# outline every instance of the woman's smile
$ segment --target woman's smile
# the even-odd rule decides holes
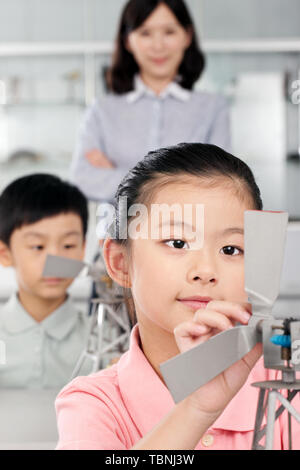
[[[169,58],[153,58],[150,60],[156,64],[161,65],[166,63],[168,59]]]

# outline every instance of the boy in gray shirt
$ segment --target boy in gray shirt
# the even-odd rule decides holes
[[[0,364],[0,387],[45,388],[60,388],[68,382],[85,343],[88,321],[87,316],[76,310],[68,295],[67,290],[73,280],[69,278],[46,278],[42,276],[45,261],[48,254],[67,257],[78,260],[83,260],[88,220],[87,200],[79,189],[53,175],[43,174],[33,174],[15,180],[5,189],[0,197],[0,264],[14,267],[18,285],[18,290],[0,310],[0,339],[5,345],[6,359],[4,364]]]

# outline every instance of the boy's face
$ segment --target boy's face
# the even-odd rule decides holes
[[[45,218],[35,223],[29,225],[25,225],[13,232],[10,241],[10,245],[7,249],[7,256],[11,260],[10,265],[15,268],[19,290],[40,298],[49,299],[55,299],[65,295],[66,290],[74,279],[67,278],[43,278],[42,275],[47,255],[52,255],[68,257],[73,259],[82,260],[84,256],[84,251],[85,245],[81,219],[76,213],[63,213],[52,217]]]

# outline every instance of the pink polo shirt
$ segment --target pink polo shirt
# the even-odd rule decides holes
[[[129,449],[154,427],[174,406],[174,402],[169,392],[144,355],[140,345],[138,325],[132,329],[129,351],[122,356],[117,364],[91,375],[75,378],[61,390],[55,401],[59,435],[58,449],[89,449],[124,450]],[[195,448],[199,450],[211,449],[218,450],[247,450],[251,449],[258,394],[258,389],[251,386],[252,382],[279,378],[279,373],[272,370],[264,370],[262,357],[251,372],[245,384],[218,419],[202,438]],[[274,449],[288,449],[287,415],[285,411],[275,423]],[[300,449],[300,426],[292,417],[293,449]],[[300,410],[300,401],[298,393],[292,402],[295,409]]]

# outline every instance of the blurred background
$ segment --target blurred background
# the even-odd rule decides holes
[[[299,247],[300,243],[300,105],[300,34],[300,0],[186,0],[193,16],[207,62],[206,69],[196,88],[225,95],[229,101],[233,142],[233,153],[247,162],[252,168],[262,192],[265,210],[288,210],[290,218],[287,249],[282,280],[281,295],[274,309],[290,315],[300,312]],[[33,172],[50,172],[67,179],[80,121],[86,107],[105,93],[103,74],[110,61],[119,16],[126,0],[0,0],[0,191],[15,178]],[[0,303],[5,302],[15,287],[14,272],[0,268]],[[85,279],[77,279],[71,289],[75,300],[86,308],[91,283]],[[95,251],[95,218],[91,217],[86,260],[90,261]],[[94,203],[90,203],[91,214],[94,214]],[[51,415],[53,430],[56,423]],[[16,429],[11,429],[11,435],[15,436]]]
[[[109,64],[118,18],[126,0],[0,0],[1,13],[0,18],[0,189],[18,175],[33,171],[51,171],[67,177],[79,122],[85,107],[104,93],[103,70]],[[294,185],[294,191],[286,192],[286,179],[282,177],[282,173],[292,181],[298,177],[295,164],[291,176],[285,163],[289,155],[299,156],[299,106],[292,104],[293,82],[300,78],[300,2],[296,0],[225,0],[187,0],[195,21],[207,61],[207,67],[196,88],[225,94],[230,102],[234,153],[250,162],[257,162],[273,171],[273,183],[269,189],[261,168],[257,179],[262,181],[265,206],[288,207],[292,219],[300,218],[298,184]]]
[[[0,0],[0,191],[16,177],[33,172],[51,172],[67,178],[80,122],[85,108],[97,97],[105,93],[103,74],[110,60],[118,19],[126,0]],[[300,218],[300,121],[299,116],[300,80],[300,0],[186,0],[194,19],[207,62],[204,74],[195,87],[225,95],[230,103],[233,144],[233,153],[247,161],[253,170],[261,189],[265,209],[288,210],[295,240]],[[0,300],[5,301],[13,288],[13,276],[9,276],[6,270],[0,270]],[[90,286],[80,290],[75,282],[72,289],[79,300],[85,301]],[[87,251],[87,261],[94,254],[94,246],[91,242]],[[94,234],[93,217],[89,234]]]

